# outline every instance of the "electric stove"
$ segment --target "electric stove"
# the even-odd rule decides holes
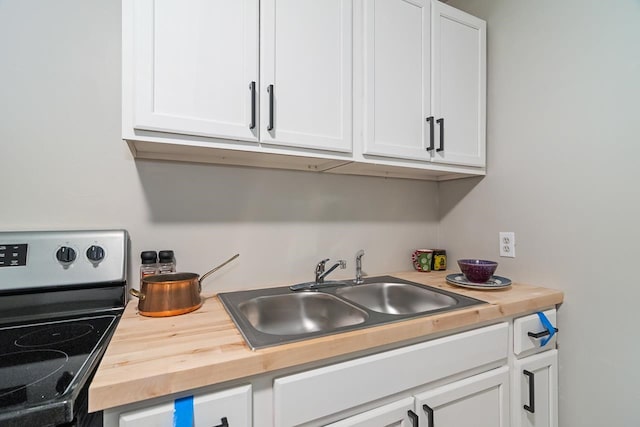
[[[123,230],[85,231],[0,232],[0,426],[102,426],[102,413],[87,414],[87,393],[89,384],[123,311],[126,300],[126,270],[128,247],[128,233]]]

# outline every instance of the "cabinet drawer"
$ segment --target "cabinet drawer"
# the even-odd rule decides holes
[[[251,386],[247,385],[218,392],[193,396],[193,427],[206,427],[224,425],[224,418],[229,426],[251,426],[252,418],[251,409],[252,405],[251,392]],[[119,427],[174,427],[175,404],[173,402],[149,407],[120,414]]]
[[[274,383],[274,405],[275,425],[280,426],[296,425],[351,408],[415,387],[435,381],[474,368],[494,363],[506,358],[508,354],[508,323],[502,323],[434,340],[344,362],[276,379]]]
[[[536,333],[545,331],[545,329],[536,313],[513,320],[514,322],[514,354],[519,357],[539,352],[545,350],[555,348],[557,333],[544,347],[541,347],[542,338],[536,338],[528,336],[528,332]],[[556,310],[552,309],[543,312],[552,324],[557,327],[556,320]]]

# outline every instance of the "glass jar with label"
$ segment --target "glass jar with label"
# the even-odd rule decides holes
[[[141,282],[144,277],[153,275],[158,274],[157,255],[156,251],[141,251],[141,257],[140,276]]]
[[[160,250],[158,256],[159,254],[159,273],[162,274],[168,273],[172,273],[176,271],[176,266],[174,254],[173,250]]]

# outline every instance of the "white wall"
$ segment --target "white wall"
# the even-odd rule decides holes
[[[640,237],[640,105],[640,2],[636,0],[598,1],[570,0],[555,1],[453,0],[449,3],[488,21],[488,177],[440,184],[441,220],[439,234],[452,259],[463,256],[480,256],[499,260],[498,273],[523,282],[564,289],[566,301],[560,309],[560,427],[611,426],[637,426],[640,376],[636,364],[640,359],[640,281],[636,270]],[[516,232],[516,259],[498,258],[498,231]]]
[[[411,269],[409,255],[415,247],[437,246],[437,184],[405,180],[327,175],[299,172],[134,160],[120,136],[120,52],[120,0],[66,0],[46,1],[0,0],[0,230],[91,228],[127,228],[132,238],[132,285],[138,287],[136,276],[141,249],[175,249],[180,271],[203,272],[238,252],[241,258],[205,281],[205,292],[272,285],[312,279],[316,262],[323,258],[347,258],[347,270],[334,273],[335,277],[353,277],[355,251],[365,248],[364,269],[370,274]]]
[[[0,1],[0,230],[123,227],[131,232],[134,269],[141,249],[175,249],[180,270],[201,272],[239,251],[241,258],[207,282],[211,291],[253,287],[310,279],[315,262],[321,257],[350,258],[361,247],[367,251],[364,267],[369,274],[410,269],[408,254],[416,246],[446,246],[451,260],[464,256],[497,257],[497,231],[516,231],[517,259],[500,258],[499,273],[519,281],[559,288],[567,293],[559,315],[561,331],[561,426],[635,426],[640,375],[634,365],[640,357],[638,303],[640,291],[635,265],[640,232],[639,177],[640,3],[636,1],[597,2],[576,0],[524,2],[504,0],[451,1],[488,21],[488,177],[440,184],[439,212],[437,185],[425,182],[157,162],[135,162],[120,136],[120,0]],[[344,275],[354,274],[352,261]]]

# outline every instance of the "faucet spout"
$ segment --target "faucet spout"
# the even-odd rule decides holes
[[[337,268],[346,269],[346,260],[339,260],[332,266],[326,271],[324,271],[324,267],[327,260],[322,261],[318,265],[316,269],[316,278],[315,283],[323,283],[326,276],[327,276]],[[319,269],[320,264],[322,264],[322,268]]]

